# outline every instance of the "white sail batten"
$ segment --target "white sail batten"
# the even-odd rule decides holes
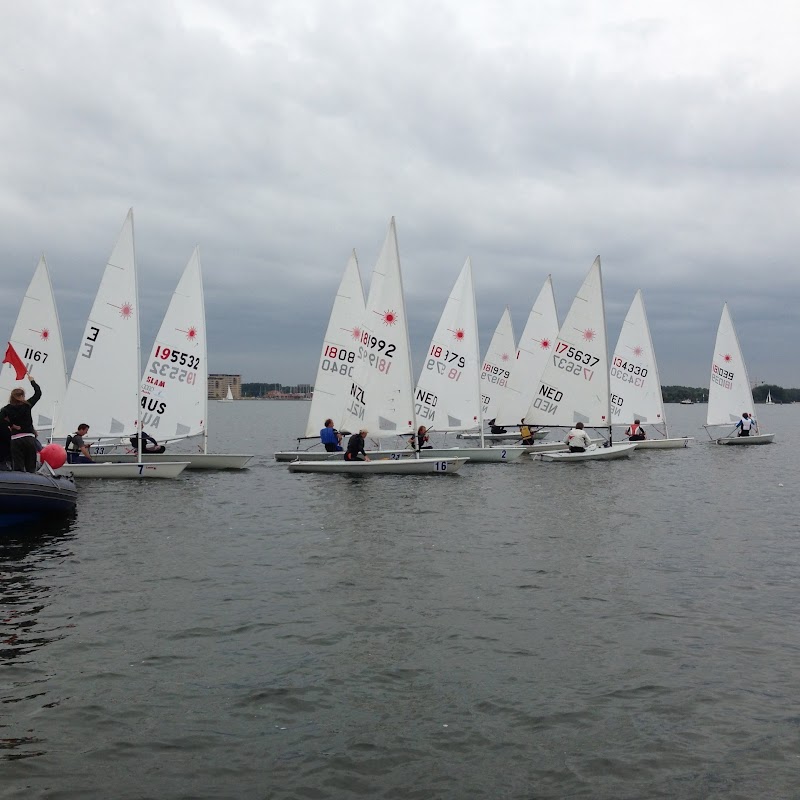
[[[610,376],[611,406],[613,424],[628,425],[639,418],[643,424],[666,427],[666,422],[660,380],[650,331],[641,290],[637,290],[623,323],[619,338],[611,361]]]
[[[413,387],[408,330],[395,221],[392,217],[386,238],[372,274],[369,293],[362,323],[353,333],[356,344],[356,360],[349,401],[341,415],[337,427],[341,430],[356,431],[365,427],[373,438],[410,433],[414,428]]]
[[[63,341],[48,266],[42,254],[23,299],[18,316],[9,340],[31,375],[41,385],[42,397],[33,409],[34,424],[40,434],[44,431],[51,430],[62,405],[67,386],[67,374]],[[27,378],[17,381],[14,366],[4,363],[0,372],[0,396],[7,399],[11,391],[16,388],[23,388],[29,396],[32,392]]]
[[[516,349],[510,310],[506,307],[496,328],[482,363],[480,376],[482,401],[482,419],[495,419],[497,410],[501,406],[507,393]]]
[[[207,386],[207,345],[203,286],[199,250],[196,246],[176,287],[144,368],[141,385],[142,429],[160,439],[172,440],[202,435],[206,428],[208,395]]]
[[[55,436],[62,438],[73,432],[78,424],[85,422],[90,425],[92,437],[103,438],[130,436],[136,432],[140,383],[139,344],[139,321],[134,242],[133,209],[128,214],[107,264],[79,347],[61,411],[57,416]]]
[[[305,433],[306,437],[317,436],[326,418],[339,419],[344,405],[349,405],[350,391],[356,367],[360,334],[359,328],[365,312],[365,302],[361,277],[355,251],[353,251],[347,263],[335,298],[323,343]]]
[[[711,370],[707,411],[707,426],[736,424],[744,411],[754,416],[754,404],[749,380],[740,345],[728,307],[726,302],[723,308],[716,338]]]
[[[611,423],[607,340],[600,257],[597,256],[572,304],[559,333],[542,374],[533,400],[525,418],[527,424],[540,426],[545,425],[571,427],[579,421],[588,427],[609,427]]]
[[[415,412],[418,422],[441,432],[473,429],[480,424],[479,363],[478,333],[471,262],[468,257],[454,285],[426,354],[415,393]]]
[[[518,425],[521,419],[526,415],[539,384],[539,380],[552,351],[559,329],[551,276],[548,276],[533,305],[519,342],[516,358],[511,369],[507,392],[503,394],[495,415],[499,425]]]

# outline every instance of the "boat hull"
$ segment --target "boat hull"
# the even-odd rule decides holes
[[[187,462],[186,470],[236,470],[245,469],[248,463],[255,457],[251,454],[203,454],[166,453],[162,454],[142,454],[142,461],[147,464],[172,463],[179,461]],[[138,464],[137,454],[110,453],[94,456],[96,463],[127,464]]]
[[[434,448],[422,451],[422,457],[427,458],[442,458],[465,457],[472,463],[505,463],[513,461],[527,454],[529,448],[522,446],[513,446],[506,447],[499,446],[483,448],[477,447]]]
[[[312,461],[338,461],[343,459],[343,451],[331,452],[318,450],[314,451],[282,451],[274,453],[274,457],[277,462]],[[414,456],[414,451],[409,448],[373,451],[366,451],[371,460],[379,460],[396,459]]]
[[[502,434],[484,434],[483,439],[488,442],[519,441],[521,437],[518,432],[509,432]],[[465,433],[457,435],[457,438],[472,441],[480,441],[481,437],[480,433]],[[550,431],[546,429],[539,429],[533,433],[534,440],[540,440],[546,438]]]
[[[47,514],[73,511],[77,500],[77,490],[74,482],[69,476],[53,477],[41,474],[10,471],[0,471],[0,514]]]
[[[298,461],[292,462],[287,465],[290,472],[364,475],[371,474],[453,474],[459,470],[468,459],[464,458],[449,458],[445,459],[427,458],[403,458],[395,460],[391,459],[374,461],[346,461],[342,459],[335,461]]]
[[[187,466],[189,462],[145,463],[109,463],[66,464],[55,472],[59,475],[69,475],[80,480],[91,478],[116,479],[170,479],[177,478]]]
[[[615,444],[609,447],[599,447],[591,448],[584,452],[556,452],[544,453],[540,456],[542,460],[557,462],[574,462],[591,461],[610,460],[629,457],[636,448],[638,443],[631,442],[629,443]]]
[[[759,434],[743,437],[729,437],[716,439],[716,443],[720,445],[732,445],[736,446],[743,445],[755,445],[768,444],[774,441],[775,434]]]
[[[694,441],[694,437],[683,437],[679,438],[649,439],[636,442],[637,450],[660,449],[675,449],[688,447],[690,441]]]

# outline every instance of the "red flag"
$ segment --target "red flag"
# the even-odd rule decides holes
[[[23,362],[11,344],[9,342],[2,364],[9,363],[14,369],[16,374],[14,378],[18,381],[23,379],[27,373],[27,369]]]

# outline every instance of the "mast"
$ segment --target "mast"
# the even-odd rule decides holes
[[[601,307],[603,322],[604,343],[606,371],[606,378],[608,378],[608,366],[609,362],[608,353],[608,346],[607,323],[605,310],[604,293],[602,277],[602,268],[599,254],[597,257],[601,302]],[[609,445],[613,445],[613,431],[611,411],[611,394],[609,386],[606,396],[606,417],[608,424]]]
[[[481,373],[480,348],[476,301],[476,295],[473,280],[471,260],[468,256],[470,284],[472,296],[472,306],[474,327],[475,345],[475,350],[478,361],[476,372],[476,385],[477,397],[478,417],[480,437],[480,447],[485,448],[485,439],[483,413],[482,407],[483,405],[480,378]]]
[[[417,422],[415,406],[413,395],[413,388],[415,385],[413,378],[413,372],[410,345],[409,329],[408,320],[399,250],[397,239],[395,217],[392,215],[390,225],[394,233],[393,239],[395,248],[396,262],[398,265],[398,275],[400,286],[400,293],[403,310],[403,316],[405,323],[405,331],[406,345],[408,356],[408,384],[411,388],[412,394],[411,411],[412,435],[416,436],[417,430]],[[420,452],[418,448],[415,448],[415,458],[420,458]]]
[[[136,364],[137,376],[142,375],[141,366],[140,316],[139,311],[138,275],[137,271],[135,249],[135,236],[133,210],[132,207],[129,212],[131,219],[131,238],[133,258],[134,290],[135,317],[136,333]],[[137,410],[137,460],[138,464],[142,464],[142,405],[141,381],[137,379],[137,396],[136,400]]]

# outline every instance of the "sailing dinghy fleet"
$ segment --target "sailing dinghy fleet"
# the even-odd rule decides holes
[[[84,421],[91,427],[93,463],[64,464],[55,474],[82,478],[176,478],[186,469],[241,469],[254,457],[248,454],[208,454],[207,449],[207,376],[204,303],[198,250],[193,253],[169,306],[143,376],[141,371],[138,296],[133,213],[130,209],[108,261],[88,319],[69,381],[66,377],[64,349],[47,264],[42,256],[24,299],[10,342],[31,374],[42,383],[43,398],[35,407],[38,436],[62,442]],[[151,454],[142,452],[138,430],[154,431],[167,443],[203,436],[203,453]],[[13,366],[4,363],[0,378],[0,391],[7,392],[24,382],[16,381]],[[132,436],[139,446],[131,447]]]
[[[669,433],[654,350],[641,291],[636,292],[611,360],[608,353],[601,262],[597,256],[563,323],[559,328],[551,277],[547,278],[532,308],[517,348],[508,307],[504,310],[484,359],[480,361],[472,263],[467,259],[450,294],[426,354],[416,386],[412,389],[409,341],[395,222],[393,218],[375,268],[366,302],[355,252],[350,256],[336,294],[319,361],[314,393],[304,434],[298,438],[298,449],[275,452],[276,461],[286,462],[291,472],[430,474],[455,473],[465,461],[505,463],[530,453],[552,462],[604,461],[628,457],[637,449],[663,450],[687,447],[693,436],[673,437]],[[492,434],[483,431],[486,417],[498,426],[530,426],[538,440],[554,428],[569,429],[579,422],[604,434],[587,448],[577,452],[558,439],[521,447],[495,444],[521,439],[519,432]],[[367,452],[368,461],[347,461],[342,453],[299,448],[302,442],[319,443],[318,430],[327,417],[344,436],[363,429],[378,447]],[[460,440],[480,442],[476,447],[417,447],[432,433],[446,436],[456,431]],[[627,425],[638,418],[650,437],[637,442],[615,436],[614,426]],[[381,443],[394,438],[404,446],[385,449]]]

